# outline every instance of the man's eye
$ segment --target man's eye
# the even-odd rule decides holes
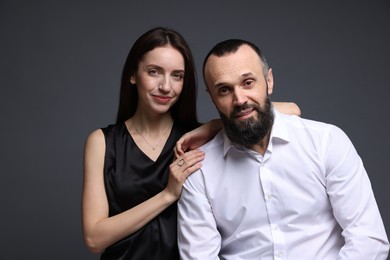
[[[218,88],[218,94],[221,95],[227,95],[229,92],[230,91],[228,87],[222,87]]]
[[[244,81],[244,85],[243,83],[244,87],[249,87],[253,86],[254,82],[254,80],[248,80]]]

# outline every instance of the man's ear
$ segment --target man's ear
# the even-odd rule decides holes
[[[268,71],[267,76],[267,80],[266,78],[268,86],[267,92],[268,90],[268,95],[271,95],[273,92],[274,81],[273,76],[272,69],[271,67]]]

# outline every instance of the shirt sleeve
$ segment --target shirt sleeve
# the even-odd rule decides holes
[[[389,243],[375,198],[372,190],[370,181],[362,162],[353,145],[350,140],[342,130],[336,127],[331,127],[330,134],[325,148],[326,154],[326,162],[327,170],[326,182],[327,191],[332,205],[334,216],[343,230],[342,234],[345,239],[345,244],[340,251],[338,259],[387,259],[389,248]]]
[[[219,259],[218,256],[221,246],[221,238],[217,228],[216,222],[213,215],[211,206],[207,197],[201,171],[197,171],[190,176],[185,182],[181,197],[178,202],[178,245],[181,259],[201,260],[206,259]]]

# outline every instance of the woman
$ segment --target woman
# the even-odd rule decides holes
[[[116,124],[92,132],[86,140],[84,155],[84,182],[82,204],[82,214],[84,239],[89,250],[94,253],[103,252],[100,259],[179,259],[176,235],[176,202],[181,193],[183,183],[188,175],[200,168],[204,155],[202,151],[196,149],[183,153],[181,148],[194,148],[210,139],[221,127],[220,121],[215,120],[185,135],[178,147],[180,151],[175,159],[173,151],[176,143],[182,135],[200,125],[197,121],[196,108],[196,79],[194,61],[188,45],[180,34],[167,28],[154,28],[141,36],[134,44],[128,56],[123,69],[120,96],[120,101]]]

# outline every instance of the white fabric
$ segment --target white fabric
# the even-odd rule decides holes
[[[201,147],[206,153],[202,169],[192,174],[186,181],[181,198],[178,203],[178,237],[181,259],[263,259],[311,259],[331,260],[340,259],[368,260],[373,259],[386,259],[389,249],[389,245],[380,214],[372,191],[370,182],[361,160],[352,144],[343,131],[332,125],[281,114],[274,110],[275,119],[268,148],[264,156],[243,147],[232,145],[222,130],[211,142]]]

